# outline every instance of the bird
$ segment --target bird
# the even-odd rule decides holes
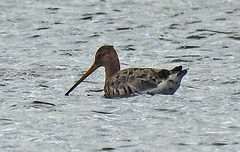
[[[117,52],[112,45],[105,45],[100,47],[97,51],[95,55],[95,61],[85,74],[67,91],[65,95],[67,96],[86,78],[93,72],[97,69],[102,66],[105,68],[105,76],[104,95],[106,98],[127,97],[132,96],[138,94],[148,94],[152,95],[159,94],[168,95],[172,95],[176,92],[180,85],[182,79],[187,73],[187,69],[182,69],[182,66],[177,66],[170,70],[165,69],[147,68],[129,68],[120,70],[120,64]]]

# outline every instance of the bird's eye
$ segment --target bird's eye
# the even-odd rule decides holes
[[[104,55],[105,57],[105,53],[101,53],[97,54],[97,57],[98,59],[103,57]]]
[[[101,54],[97,54],[97,55],[98,60],[101,56]]]

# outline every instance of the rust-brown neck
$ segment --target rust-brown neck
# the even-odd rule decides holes
[[[120,71],[120,66],[118,58],[116,58],[116,59],[111,62],[111,63],[104,66],[105,68],[106,79],[104,80],[106,81],[115,74],[119,71]]]

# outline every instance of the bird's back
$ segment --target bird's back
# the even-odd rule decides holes
[[[182,78],[187,72],[186,70],[182,70],[182,66],[178,66],[171,70],[162,69],[144,68],[131,68],[122,70],[118,72],[106,81],[104,87],[105,97],[111,98],[114,97],[126,97],[136,93],[163,94],[172,94],[176,91],[180,84],[180,82]]]

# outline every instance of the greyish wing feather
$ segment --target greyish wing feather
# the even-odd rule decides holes
[[[139,93],[148,90],[152,89],[157,87],[159,83],[160,83],[165,79],[167,79],[171,72],[171,71],[164,69],[141,68],[140,68],[133,68],[129,69],[126,69],[118,72],[105,83],[104,92],[105,90],[105,97],[118,97],[129,96],[135,93]]]
[[[170,74],[167,79],[165,79],[160,83],[159,83],[157,87],[149,90],[145,93],[154,94],[158,94],[173,95],[180,86],[181,81],[183,77],[183,76],[187,74],[187,69],[182,70],[182,66],[178,66],[178,67],[173,68],[175,69],[170,70]]]

